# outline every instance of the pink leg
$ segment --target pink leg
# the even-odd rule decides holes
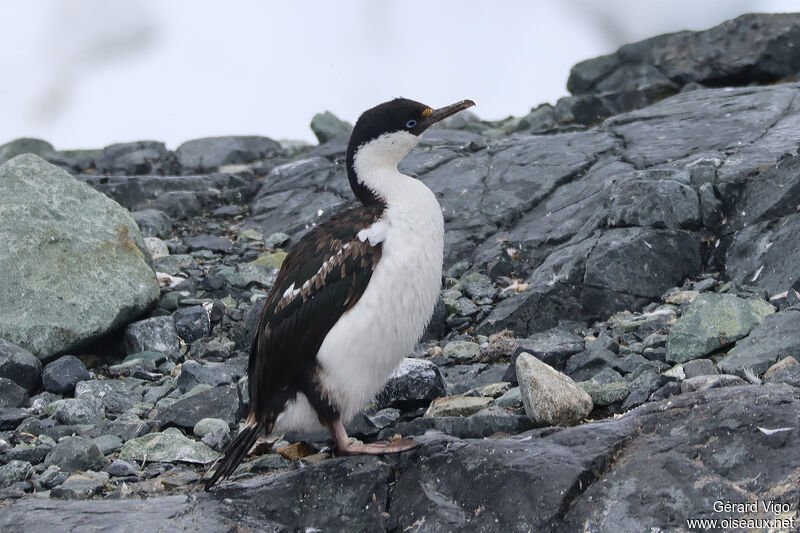
[[[418,443],[410,439],[401,439],[389,442],[384,441],[367,444],[360,444],[352,442],[348,436],[344,427],[340,419],[336,419],[330,427],[331,434],[339,455],[376,455],[403,452],[418,447]]]

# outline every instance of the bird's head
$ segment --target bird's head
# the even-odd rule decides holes
[[[365,185],[363,173],[367,173],[378,168],[394,168],[416,146],[422,133],[432,125],[460,111],[475,105],[472,100],[464,100],[442,108],[434,109],[421,103],[406,98],[396,98],[365,111],[356,122],[348,144],[346,160],[351,187],[358,198],[366,204],[378,201],[374,191]]]

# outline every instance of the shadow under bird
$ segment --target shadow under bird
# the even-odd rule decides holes
[[[397,171],[397,164],[417,145],[420,135],[433,124],[476,104],[468,99],[436,110],[413,100],[397,98],[364,112],[356,123],[347,147],[346,164],[350,185],[361,205],[338,213],[303,236],[288,253],[262,311],[249,356],[248,376],[250,411],[244,427],[227,448],[213,475],[206,482],[206,490],[233,472],[261,434],[279,435],[289,431],[330,430],[338,454],[378,454],[402,452],[418,446],[410,439],[362,444],[350,441],[344,426],[383,386],[394,369],[413,348],[430,319],[439,293],[442,273],[444,228],[441,209],[432,191],[420,181]]]

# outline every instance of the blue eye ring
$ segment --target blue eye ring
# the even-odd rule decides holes
[[[410,129],[416,126],[417,125],[417,121],[413,119],[410,120],[406,122],[406,127]]]

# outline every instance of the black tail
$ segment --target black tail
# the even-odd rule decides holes
[[[262,428],[261,424],[245,426],[227,447],[223,458],[218,461],[217,467],[214,473],[205,483],[205,490],[209,490],[220,480],[230,476],[243,459],[260,435]]]

